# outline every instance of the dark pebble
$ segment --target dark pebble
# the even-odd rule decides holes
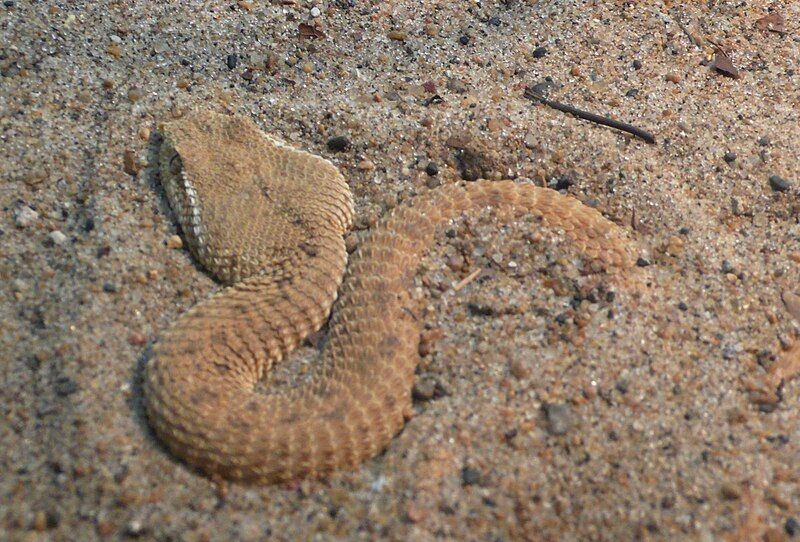
[[[678,305],[679,310],[684,311],[684,312],[688,310],[688,307],[686,303],[684,302],[680,302]]]
[[[430,176],[434,176],[438,174],[439,170],[437,164],[434,162],[429,162],[426,167],[425,169],[425,173]]]
[[[735,270],[731,263],[727,260],[723,260],[721,268],[722,273],[731,273]]]
[[[731,163],[735,161],[737,157],[737,155],[733,152],[728,152],[724,153],[723,160],[727,163]]]
[[[562,435],[567,433],[573,424],[571,411],[569,406],[565,403],[550,404],[545,402],[542,406],[548,425],[549,432],[554,435]]]
[[[499,27],[501,23],[500,19],[499,18],[495,16],[496,17],[492,17],[488,20],[488,24],[494,26]]]
[[[642,62],[639,60],[634,60],[632,63],[632,67],[637,70],[641,69],[642,65]]]
[[[459,38],[459,42],[463,45],[467,45],[468,44],[470,40],[469,36],[463,35]]]
[[[226,63],[228,68],[232,70],[235,69],[238,64],[238,55],[236,54],[229,54],[226,59]]]
[[[625,96],[633,98],[639,95],[639,89],[633,88],[626,92]]]
[[[9,8],[14,6],[14,1],[12,0],[5,0],[3,3],[5,7],[9,7]]]
[[[640,267],[646,267],[651,265],[650,261],[640,256],[637,260],[636,265]]]
[[[546,48],[546,47],[541,46],[535,48],[532,54],[533,58],[540,58],[544,57],[547,53],[548,52]]]
[[[334,152],[341,152],[347,150],[350,146],[350,142],[348,138],[344,136],[336,136],[331,138],[327,141],[327,145],[328,149]]]
[[[787,180],[777,175],[773,175],[769,177],[769,183],[772,189],[777,192],[781,192],[788,191],[791,187],[791,183]]]
[[[628,383],[623,380],[619,380],[615,385],[616,390],[620,393],[624,395],[627,394],[629,388],[628,387]]]
[[[119,291],[119,287],[116,283],[108,282],[103,285],[103,290],[108,293],[115,293]]]
[[[481,473],[476,469],[470,467],[466,467],[462,469],[462,481],[464,486],[479,484],[481,477]]]
[[[679,229],[679,234],[683,235],[687,235],[691,232],[690,228],[684,226]]]
[[[65,376],[61,376],[56,379],[55,386],[55,391],[57,395],[61,397],[65,397],[70,395],[78,391],[78,385],[75,381],[70,378]]]
[[[758,144],[761,146],[768,146],[771,142],[770,138],[765,136],[758,139]]]
[[[785,522],[784,529],[788,535],[793,536],[800,534],[800,523],[795,517],[791,517]]]

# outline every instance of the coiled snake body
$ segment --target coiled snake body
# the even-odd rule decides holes
[[[144,382],[146,412],[157,435],[175,455],[213,476],[267,483],[324,474],[346,466],[354,466],[382,451],[405,423],[418,354],[420,323],[414,317],[410,289],[420,258],[433,243],[437,226],[468,212],[491,206],[537,215],[545,225],[564,229],[585,258],[598,261],[607,269],[629,269],[632,260],[625,236],[618,227],[576,200],[545,188],[508,181],[448,184],[395,209],[370,232],[354,254],[342,284],[347,258],[343,236],[353,220],[353,202],[346,182],[334,166],[322,158],[290,148],[262,133],[251,120],[207,112],[198,112],[164,126],[160,160],[162,183],[193,254],[205,268],[229,287],[189,310],[161,337],[146,368]],[[274,363],[290,353],[306,335],[318,329],[328,317],[341,285],[326,344],[307,385],[279,393],[260,393],[255,387]]]

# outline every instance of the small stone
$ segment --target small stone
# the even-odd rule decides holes
[[[772,189],[777,192],[783,192],[788,191],[791,187],[791,182],[783,178],[778,175],[773,175],[769,177],[769,183]]]
[[[680,83],[681,79],[680,75],[678,73],[672,72],[666,75],[666,79],[668,82],[675,83],[675,84]]]
[[[143,346],[147,344],[147,336],[141,333],[137,332],[132,332],[128,337],[128,343],[132,346]]]
[[[790,517],[786,522],[784,526],[785,532],[790,536],[794,536],[800,534],[800,523],[795,517]]]
[[[314,69],[314,64],[311,62],[305,62],[301,67],[302,71],[307,74],[311,73]]]
[[[135,88],[131,88],[128,92],[127,96],[129,101],[133,103],[134,103],[141,99],[142,95],[141,91]]]
[[[535,134],[531,132],[526,135],[523,141],[524,146],[529,149],[535,149],[537,146],[537,139]]]
[[[167,241],[167,248],[172,249],[181,249],[183,246],[183,242],[181,237],[177,235],[172,235]]]
[[[67,236],[57,229],[49,233],[48,237],[55,245],[62,246],[66,244],[68,240]]]
[[[412,396],[415,400],[422,401],[429,401],[434,398],[437,384],[436,380],[432,378],[424,378],[414,384],[412,391]]]
[[[24,228],[28,227],[35,223],[39,219],[39,214],[28,206],[24,205],[14,210],[14,220],[17,227]]]
[[[107,293],[114,293],[119,292],[119,285],[116,284],[112,282],[106,282],[103,286],[103,290]]]
[[[462,482],[464,486],[479,484],[481,479],[481,473],[476,469],[469,467],[464,467],[462,470]]]
[[[643,257],[639,257],[636,262],[636,265],[640,267],[646,267],[651,265],[651,262],[647,259]]]
[[[468,45],[470,40],[469,36],[465,35],[461,35],[459,39],[459,43],[462,45]]]
[[[722,497],[726,500],[737,500],[741,498],[742,494],[741,489],[736,485],[729,482],[724,482],[721,487],[720,492]]]
[[[536,47],[532,53],[533,58],[540,59],[538,58],[543,58],[548,53],[547,48],[543,46],[538,46],[540,47]]]
[[[126,150],[123,155],[123,170],[128,174],[134,176],[138,174],[140,167],[139,161],[136,153],[132,150]]]
[[[726,274],[734,272],[734,268],[732,264],[727,260],[723,260],[721,267],[721,271]]]
[[[373,162],[369,160],[365,159],[360,162],[359,163],[357,167],[360,171],[371,171],[375,169],[375,166]]]
[[[736,160],[737,156],[734,152],[730,151],[729,151],[724,154],[723,159],[725,162],[730,164]]]
[[[544,412],[548,425],[549,432],[554,435],[564,435],[570,430],[573,424],[572,416],[570,408],[568,404],[564,403],[550,404],[552,403],[543,403],[542,408]]]
[[[390,39],[396,41],[404,41],[407,37],[407,32],[402,30],[392,30],[387,33],[387,35]]]
[[[641,69],[643,65],[641,61],[637,59],[632,62],[632,67],[636,70],[637,70]]]
[[[331,138],[327,142],[327,146],[330,151],[337,152],[341,152],[347,150],[350,146],[350,142],[348,138],[344,136],[336,136]]]
[[[65,397],[73,394],[77,392],[79,388],[77,383],[72,379],[66,376],[61,376],[56,379],[55,386],[55,391],[57,395],[61,397]]]
[[[114,88],[114,81],[111,79],[105,79],[102,84],[103,88],[110,90]]]
[[[321,14],[321,12],[319,8],[315,6],[310,10],[311,17],[316,18],[320,16]]]
[[[435,162],[431,161],[426,165],[425,169],[425,173],[430,176],[435,176],[438,174],[439,170],[438,166]]]
[[[108,46],[107,51],[110,55],[116,59],[122,58],[121,57],[123,53],[122,49],[120,45],[114,44],[112,44]]]
[[[498,17],[494,16],[489,18],[488,23],[488,24],[492,26],[499,27],[501,23],[501,21]]]
[[[759,137],[758,142],[759,146],[766,146],[770,145],[771,141],[772,140],[768,137],[765,136],[760,138]]]
[[[125,534],[130,537],[136,538],[140,536],[144,533],[144,529],[142,523],[137,520],[133,520],[126,525]]]
[[[626,92],[625,96],[631,98],[635,98],[640,93],[639,89],[633,88]]]
[[[229,54],[226,58],[226,64],[228,68],[232,70],[235,69],[238,64],[238,55],[236,54]]]
[[[447,89],[457,93],[464,93],[468,91],[467,87],[464,82],[458,79],[454,78],[449,78],[446,85]]]

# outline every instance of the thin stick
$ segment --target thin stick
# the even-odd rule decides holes
[[[526,89],[524,95],[527,98],[533,101],[537,101],[547,106],[575,116],[579,118],[626,132],[640,138],[646,142],[652,144],[656,143],[653,135],[646,131],[626,123],[610,119],[600,115],[578,109],[572,106],[549,100],[530,89]]]
[[[471,282],[481,273],[482,269],[477,269],[471,273],[466,277],[457,283],[453,286],[453,290],[457,292],[462,289]]]

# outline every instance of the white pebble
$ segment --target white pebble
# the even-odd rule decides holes
[[[25,228],[31,226],[34,222],[38,220],[39,214],[28,206],[23,206],[18,208],[14,212],[14,216],[15,224],[19,227]]]
[[[321,12],[319,8],[317,7],[313,7],[311,10],[311,16],[315,18],[320,16]]]
[[[48,236],[52,241],[56,245],[63,246],[68,240],[67,236],[58,230],[53,230]]]

